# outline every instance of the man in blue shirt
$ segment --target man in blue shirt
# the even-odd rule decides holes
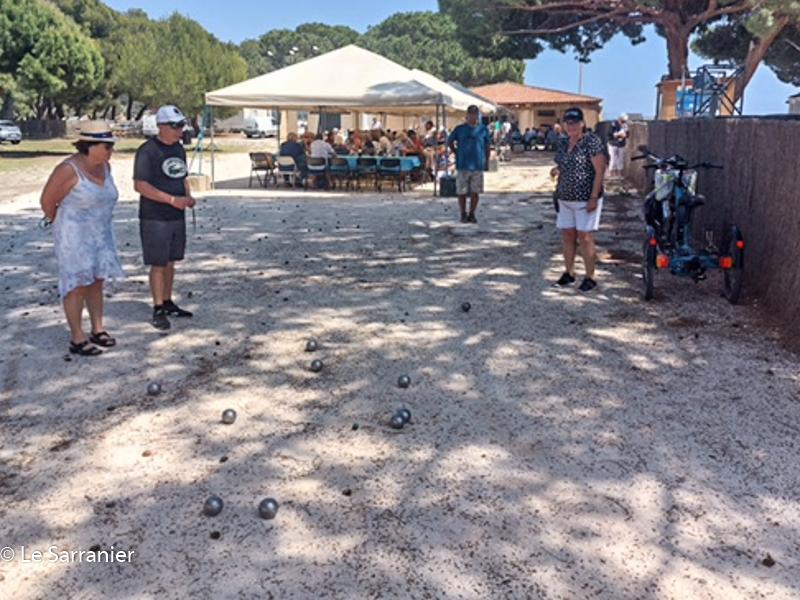
[[[481,122],[479,108],[473,105],[468,108],[466,121],[455,128],[448,138],[448,144],[450,148],[456,155],[456,185],[461,219],[461,223],[478,223],[475,214],[479,200],[479,194],[484,191],[483,173],[488,165],[491,137],[487,128]],[[471,198],[469,214],[466,211],[466,198],[469,194]]]

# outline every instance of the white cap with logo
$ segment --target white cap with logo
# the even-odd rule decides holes
[[[156,120],[157,124],[164,124],[173,123],[177,124],[186,122],[186,118],[182,112],[174,105],[164,105],[159,108],[156,115]]]

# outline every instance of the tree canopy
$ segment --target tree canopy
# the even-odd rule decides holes
[[[740,96],[758,66],[780,35],[800,19],[800,2],[792,0],[593,0],[582,2],[565,0],[440,0],[440,9],[458,22],[462,43],[470,45],[471,50],[493,56],[503,53],[520,58],[532,58],[544,43],[561,50],[573,48],[583,61],[617,34],[625,34],[635,43],[642,41],[642,25],[652,24],[667,41],[668,76],[676,80],[687,73],[690,38],[694,35],[706,33],[718,23],[731,19],[749,33],[748,48],[743,57],[744,73],[737,86],[736,97]],[[737,34],[735,27],[725,30],[729,34]],[[717,40],[726,33],[720,31]]]
[[[429,12],[397,13],[362,35],[347,27],[311,23],[302,25],[293,30],[273,30],[254,40],[247,40],[240,45],[240,51],[248,63],[250,76],[255,76],[302,61],[314,56],[354,43],[410,68],[419,68],[446,80],[453,80],[469,85],[507,80],[522,81],[524,62],[509,58],[472,56],[459,40],[456,23],[447,15]]]
[[[96,43],[70,19],[66,17],[56,8],[39,0],[0,0],[0,71],[6,86],[6,93],[12,93],[19,112],[38,116],[63,114],[64,105],[79,108],[102,85],[105,63]]]

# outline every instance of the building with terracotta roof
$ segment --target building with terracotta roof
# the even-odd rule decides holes
[[[473,92],[507,109],[515,116],[520,129],[537,128],[559,122],[564,111],[573,106],[580,107],[584,113],[586,125],[594,128],[601,117],[602,107],[602,99],[595,97],[530,86],[512,82],[504,82],[472,88]]]

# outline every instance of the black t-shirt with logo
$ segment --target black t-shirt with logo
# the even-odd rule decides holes
[[[134,167],[134,180],[144,181],[152,185],[157,189],[170,195],[178,197],[186,195],[185,182],[188,173],[185,148],[178,142],[172,145],[166,145],[156,138],[152,138],[140,146],[136,153]],[[155,201],[144,196],[140,196],[139,218],[143,220],[171,221],[185,219],[185,212],[167,204]]]

